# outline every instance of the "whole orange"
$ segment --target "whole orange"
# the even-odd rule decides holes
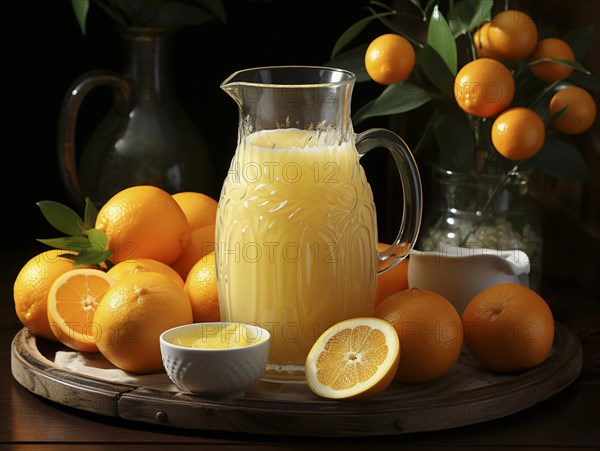
[[[216,214],[218,203],[215,199],[203,193],[197,192],[180,192],[172,195],[183,211],[188,221],[191,230],[193,230],[210,225],[215,225]]]
[[[170,266],[183,278],[184,282],[190,270],[196,262],[209,253],[215,251],[215,224],[210,225],[193,230],[190,235],[190,242],[180,255]]]
[[[396,379],[406,383],[422,383],[434,380],[444,375],[457,361],[460,355],[463,338],[463,333],[461,319],[453,305],[444,297],[431,291],[413,288],[391,295],[375,308],[374,316],[384,319],[393,325],[399,335],[401,352]]]
[[[496,115],[509,106],[512,101],[515,90],[515,83],[512,75],[505,65],[491,58],[480,58],[465,64],[456,75],[454,93],[458,106],[467,113],[479,117],[490,117]]]
[[[571,86],[557,92],[551,99],[549,109],[551,116],[555,115],[564,108],[568,107],[565,113],[560,117],[554,121],[553,126],[563,133],[571,135],[583,133],[591,127],[596,117],[597,108],[594,100],[590,94],[584,89],[576,86]]]
[[[489,42],[488,35],[488,30],[492,23],[488,21],[483,24],[474,32],[473,36],[473,40],[476,52],[477,58],[490,58],[498,60],[501,60],[501,57],[492,50]]]
[[[178,283],[182,288],[184,285],[184,281],[180,275],[170,266],[156,260],[145,258],[140,258],[138,259],[122,261],[115,265],[106,272],[113,280],[118,281],[132,274],[140,272],[157,272],[162,273],[170,277]]]
[[[535,48],[537,44],[538,36],[537,28],[533,20],[528,15],[521,11],[515,10],[506,10],[499,13],[492,18],[491,24],[487,32],[487,36],[491,50],[501,58],[510,61],[516,61],[526,58]]]
[[[529,61],[532,62],[546,58],[565,60],[575,63],[575,56],[573,51],[569,45],[563,40],[555,38],[548,38],[539,41],[534,51],[529,57]],[[573,71],[573,67],[555,62],[545,61],[530,65],[532,73],[539,79],[546,82],[552,82],[569,77]]]
[[[529,369],[543,362],[550,353],[554,336],[554,324],[552,312],[546,302],[535,291],[518,284],[498,284],[484,290],[472,299],[463,312],[462,319],[466,345],[470,353],[487,369],[494,372],[515,373]]]
[[[72,260],[59,255],[73,253],[68,251],[53,249],[41,253],[31,258],[20,270],[13,285],[13,295],[16,313],[21,323],[33,333],[50,340],[58,341],[56,334],[59,330],[53,331],[49,323],[47,311],[48,295],[53,282],[60,276],[75,268]]]
[[[517,107],[506,110],[497,117],[492,126],[491,136],[493,144],[497,151],[506,158],[515,161],[524,160],[530,158],[539,152],[543,145],[545,140],[545,127],[543,121],[540,116],[531,109],[521,107]]]
[[[191,269],[186,279],[185,286],[185,290],[189,297],[192,308],[194,322],[205,322],[220,321],[220,311],[217,281],[216,265],[214,251],[201,258]]]
[[[163,368],[159,340],[161,333],[170,328],[191,323],[193,318],[189,299],[183,288],[169,276],[155,272],[138,272],[124,278],[111,287],[104,295],[97,307],[94,316],[94,322],[99,333],[96,343],[99,350],[111,363],[124,370],[139,373],[149,373]]]
[[[374,303],[375,306],[379,305],[382,301],[392,294],[408,289],[408,258],[405,258],[390,269],[378,274],[376,281],[376,287]],[[379,252],[385,249],[390,245],[385,243],[378,243]]]
[[[189,242],[190,236],[190,230],[186,216],[180,207],[170,194],[157,187],[146,185],[141,185],[124,189],[116,194],[104,204],[98,213],[95,227],[105,233],[108,237],[108,247],[112,252],[109,260],[114,263],[137,258],[148,258],[160,261],[166,264],[171,264],[182,252]]]
[[[395,83],[399,83],[407,79],[412,71],[415,63],[415,52],[410,42],[402,36],[392,33],[387,33],[376,38],[370,43],[366,51],[364,61],[365,67],[367,72],[372,79],[378,83],[386,85]]]

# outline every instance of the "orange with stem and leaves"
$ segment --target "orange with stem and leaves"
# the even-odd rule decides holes
[[[534,51],[529,57],[531,71],[537,78],[545,82],[553,82],[568,78],[573,72],[574,68],[571,66],[562,62],[548,61],[552,59],[575,63],[575,55],[571,47],[564,40],[556,38],[547,38],[539,41]]]
[[[433,141],[439,151],[437,165],[456,172],[506,172],[508,163],[492,142],[492,123],[505,111],[516,107],[527,108],[546,120],[548,99],[562,88],[557,81],[565,80],[583,89],[599,82],[576,60],[582,56],[592,32],[583,27],[563,37],[553,36],[539,40],[536,20],[523,11],[514,9],[503,10],[492,16],[490,2],[476,2],[466,7],[466,2],[451,2],[445,11],[439,2],[428,2],[425,6],[415,1],[412,5],[423,19],[424,30],[405,29],[402,18],[408,11],[397,11],[380,4],[371,6],[371,16],[349,27],[340,37],[334,47],[336,53],[330,63],[334,65],[339,61],[342,67],[359,70],[365,65],[355,50],[340,52],[344,47],[365,30],[370,22],[381,24],[390,32],[404,36],[416,50],[416,63],[407,79],[387,86],[377,97],[358,109],[353,118],[355,125],[368,118],[406,114],[427,104],[434,108],[419,142],[413,146],[416,156]],[[527,134],[533,143],[528,151],[517,151],[525,166],[556,176],[565,169],[570,177],[589,181],[590,173],[586,164],[571,164],[575,155],[568,143],[558,135],[540,145],[540,122],[527,113]],[[557,131],[581,132],[584,128],[562,127],[570,118],[563,110],[564,118],[555,116],[552,120]],[[461,55],[459,45],[470,47],[471,55]],[[496,133],[496,140],[508,141],[506,133]],[[372,42],[383,33],[377,31]]]
[[[454,91],[456,102],[463,111],[473,116],[480,117],[491,117],[496,115],[507,108],[513,100],[515,89],[515,83],[512,75],[505,65],[491,58],[481,58],[465,64],[456,75]]]
[[[415,52],[412,46],[408,40],[400,35],[392,33],[387,33],[378,37],[372,41],[366,51],[364,62],[366,70],[370,77],[378,83],[385,85],[402,82],[408,78],[412,71],[415,63]]]
[[[537,154],[541,149],[544,143],[545,137],[545,127],[542,119],[539,115],[529,108],[516,107],[504,111],[497,117],[492,126],[491,137],[494,146],[501,155],[510,160],[517,161],[526,160]]]
[[[525,13],[518,10],[506,10],[497,14],[492,18],[491,23],[487,31],[487,38],[489,42],[491,50],[502,58],[511,61],[516,61],[521,60],[529,56],[536,46],[538,39],[538,33],[536,23]]]
[[[551,116],[555,118],[553,126],[557,129],[566,134],[572,135],[583,133],[591,127],[596,117],[596,105],[593,98],[585,89],[575,86],[571,86],[557,92],[550,101],[549,110]]]

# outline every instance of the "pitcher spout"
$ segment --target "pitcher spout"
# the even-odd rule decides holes
[[[242,108],[242,101],[241,88],[244,82],[243,72],[247,71],[239,71],[234,73],[221,83],[220,88],[228,94],[236,103],[238,107]]]
[[[220,87],[236,102],[240,110],[240,117],[249,130],[255,131],[294,127],[307,130],[314,129],[334,130],[345,137],[349,136],[352,132],[350,117],[350,104],[352,91],[356,77],[349,71],[334,68],[307,66],[276,66],[241,70],[234,73],[221,83]]]

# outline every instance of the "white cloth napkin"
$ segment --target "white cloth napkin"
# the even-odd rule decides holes
[[[58,365],[73,372],[114,383],[119,383],[176,392],[177,388],[171,381],[164,371],[148,374],[138,374],[121,370],[115,366],[100,353],[84,353],[73,351],[56,351],[54,362]]]

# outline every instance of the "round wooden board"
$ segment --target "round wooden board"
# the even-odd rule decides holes
[[[552,354],[540,366],[516,376],[495,375],[485,371],[467,354],[462,354],[458,362],[447,375],[429,384],[409,385],[394,383],[382,394],[363,401],[333,401],[320,398],[313,394],[305,384],[276,384],[261,381],[242,397],[225,399],[208,398],[169,389],[165,390],[130,384],[115,383],[73,372],[54,363],[55,352],[63,348],[58,344],[39,339],[24,328],[13,338],[11,360],[12,374],[19,383],[31,392],[61,404],[91,412],[124,419],[196,430],[227,431],[274,435],[338,437],[391,435],[422,431],[440,430],[477,423],[509,415],[527,408],[555,394],[573,382],[581,372],[582,358],[581,346],[574,334],[557,322]]]

